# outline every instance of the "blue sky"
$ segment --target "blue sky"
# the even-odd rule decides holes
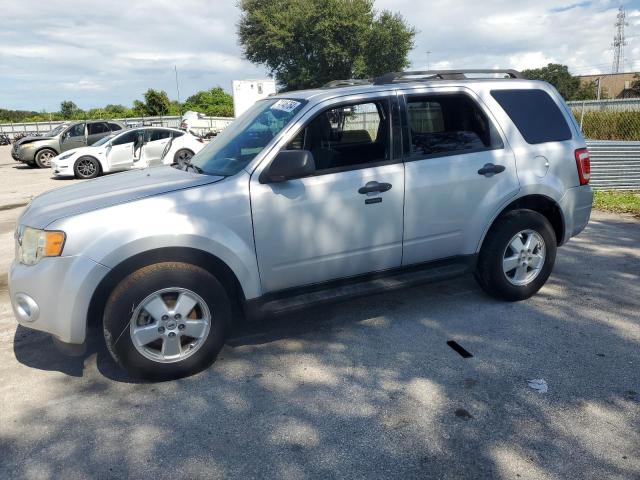
[[[114,103],[129,105],[149,87],[166,90],[172,99],[176,97],[173,66],[179,67],[181,99],[197,91],[219,85],[230,91],[231,79],[264,77],[267,71],[243,59],[236,35],[239,13],[236,0],[152,0],[133,2],[129,0],[92,1],[64,0],[0,0],[0,10],[3,14],[3,26],[0,30],[0,107],[33,110],[57,110],[62,100],[70,99],[84,109]],[[447,68],[467,67],[534,68],[553,62],[566,63],[576,75],[611,71],[614,24],[618,6],[624,3],[628,18],[628,44],[625,50],[624,70],[640,70],[640,1],[598,1],[462,0],[456,1],[376,0],[376,8],[400,12],[419,32],[410,59],[415,68]]]

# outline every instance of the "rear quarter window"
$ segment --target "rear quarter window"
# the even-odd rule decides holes
[[[552,98],[544,90],[536,89],[526,90],[519,89],[515,90],[492,90],[491,94],[509,116],[527,143],[535,144],[564,141],[572,138],[572,133],[562,113]]]

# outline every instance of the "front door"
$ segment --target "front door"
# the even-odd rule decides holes
[[[476,97],[461,90],[440,93],[408,94],[406,98],[406,113],[404,125],[406,184],[403,265],[407,265],[475,253],[487,225],[495,211],[518,192],[519,187],[514,156],[492,119]]]
[[[130,130],[116,137],[112,140],[107,148],[107,160],[111,171],[118,170],[123,170],[131,168],[134,164],[135,158],[135,148],[138,142],[140,144],[141,130]]]
[[[404,195],[404,166],[394,158],[391,146],[391,127],[390,98],[373,98],[359,103],[334,106],[320,112],[296,136],[287,149],[306,149],[313,154],[316,165],[316,173],[307,177],[278,183],[261,184],[256,172],[251,179],[251,200],[256,248],[262,285],[265,292],[312,284],[401,266],[402,252],[402,218]]]
[[[86,146],[85,123],[81,123],[71,126],[67,131],[62,134],[61,139],[61,151],[65,151]]]

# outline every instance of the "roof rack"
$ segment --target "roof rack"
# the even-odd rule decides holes
[[[494,75],[501,74],[502,78],[519,79],[524,78],[521,73],[512,69],[461,69],[459,70],[435,70],[419,71],[391,72],[375,78],[371,81],[375,85],[380,85],[394,83],[416,81],[447,80],[460,80],[478,78],[496,78],[488,76],[483,77],[475,75],[489,74]],[[466,76],[470,74],[474,76]]]
[[[372,83],[371,79],[346,79],[342,80],[334,80],[325,84],[320,88],[333,88],[349,86],[364,85],[369,85]]]

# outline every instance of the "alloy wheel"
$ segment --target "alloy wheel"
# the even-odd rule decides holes
[[[543,237],[537,232],[528,228],[516,234],[509,242],[504,252],[503,259],[503,271],[508,281],[514,285],[521,286],[526,285],[533,281],[539,274],[544,266],[546,255],[546,247]]]

